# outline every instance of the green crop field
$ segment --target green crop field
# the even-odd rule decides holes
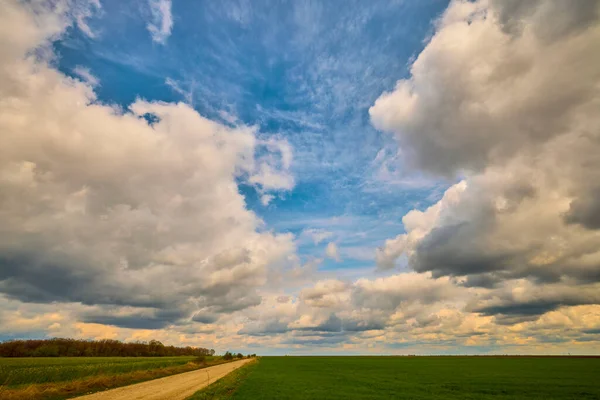
[[[200,360],[193,356],[174,356],[172,357],[65,357],[43,358],[0,358],[0,399],[20,400],[35,399],[62,399],[81,394],[129,384],[188,371],[210,365],[223,362],[220,357],[207,356]]]
[[[261,357],[258,363],[248,366],[248,372],[241,381],[218,398],[254,399],[600,399],[600,358],[500,357]],[[199,392],[193,399],[205,398]]]
[[[191,356],[187,357],[80,357],[40,358],[0,358],[0,385],[9,386],[40,383],[61,382],[75,380],[91,376],[104,375],[116,375],[136,371],[163,368],[186,364],[196,357]]]

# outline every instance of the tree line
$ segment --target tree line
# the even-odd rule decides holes
[[[228,351],[223,355],[223,359],[227,360],[231,360],[234,358],[242,359],[245,356],[241,353],[239,353],[235,354]],[[248,353],[247,358],[251,358],[256,357],[256,354],[249,354]]]
[[[40,340],[13,340],[0,343],[0,357],[77,357],[81,356],[90,357],[104,357],[127,356],[135,357],[158,356],[201,356],[214,355],[215,350],[198,347],[184,347],[166,346],[159,341],[153,340],[146,342],[123,342],[116,340],[82,340],[58,338]]]

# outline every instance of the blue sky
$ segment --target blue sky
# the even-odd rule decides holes
[[[93,39],[74,25],[55,45],[58,67],[66,74],[72,74],[77,65],[87,68],[101,83],[96,89],[99,101],[127,106],[138,98],[171,102],[187,101],[202,115],[221,122],[257,126],[261,137],[285,138],[293,148],[292,172],[297,185],[290,191],[282,191],[265,207],[260,202],[260,196],[252,185],[239,185],[249,207],[265,221],[268,229],[299,235],[304,229],[321,229],[334,233],[328,240],[334,240],[343,254],[343,264],[324,259],[323,269],[346,269],[373,266],[374,248],[382,245],[384,240],[402,232],[401,217],[412,208],[424,208],[438,200],[447,184],[402,170],[395,161],[397,146],[392,137],[375,129],[369,121],[368,109],[383,92],[393,89],[396,81],[407,76],[410,62],[424,47],[426,38],[433,33],[433,23],[447,6],[447,1],[422,1],[328,2],[172,2],[173,27],[164,44],[153,41],[147,29],[149,9],[145,3],[102,1],[102,11],[86,22],[94,34]],[[315,245],[313,240],[299,241],[299,254],[307,258],[323,256],[327,240]],[[390,174],[380,175],[382,167],[391,163]]]

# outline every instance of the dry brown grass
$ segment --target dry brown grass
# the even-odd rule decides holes
[[[0,385],[0,399],[5,400],[47,400],[62,399],[127,385],[135,383],[190,371],[227,362],[222,360],[216,360],[210,363],[200,362],[202,363],[191,362],[184,365],[150,370],[137,371],[115,375],[102,375],[66,382],[35,384],[19,387],[6,388]]]

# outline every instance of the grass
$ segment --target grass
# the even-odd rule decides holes
[[[230,394],[214,398],[225,399],[411,399],[600,399],[600,358],[500,357],[261,357],[260,362],[256,364]]]
[[[73,357],[45,358],[0,358],[0,398],[4,400],[53,399],[62,399],[91,392],[125,385],[166,376],[224,362],[220,357],[207,357],[201,362],[191,355],[181,357]]]
[[[205,388],[197,392],[186,400],[215,400],[230,399],[231,397],[238,388],[254,370],[258,362],[257,361],[253,361],[239,368]]]

